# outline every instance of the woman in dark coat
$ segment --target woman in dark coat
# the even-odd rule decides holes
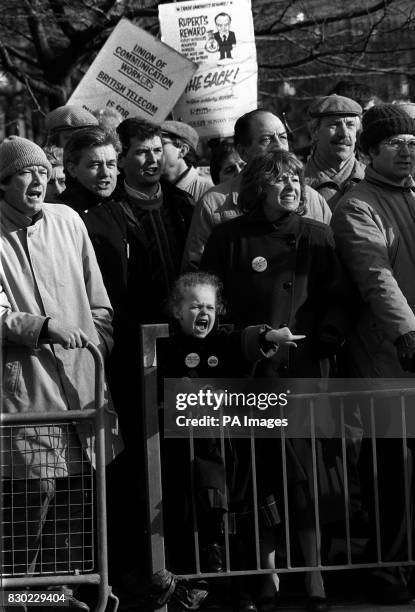
[[[345,301],[344,276],[337,258],[331,229],[327,225],[305,217],[306,207],[303,166],[293,153],[273,149],[251,161],[244,172],[238,201],[245,215],[215,227],[209,239],[201,262],[201,268],[217,275],[222,280],[229,319],[238,328],[259,323],[265,323],[276,329],[286,325],[295,333],[306,334],[305,338],[295,351],[285,346],[270,359],[258,363],[256,376],[269,377],[319,378],[326,367],[326,360],[334,355],[342,343],[346,317],[343,305]],[[293,439],[289,442],[303,468],[308,487],[295,488],[290,508],[306,564],[312,566],[317,564],[317,542],[315,526],[310,441]],[[276,489],[276,482],[280,482],[281,456],[278,444],[274,441],[257,440],[257,452],[258,492],[264,498]],[[320,572],[307,573],[306,584],[309,597],[309,609],[326,610],[324,587]],[[273,568],[275,548],[270,546],[264,567]],[[324,494],[320,480],[320,520],[324,521]],[[329,506],[331,514],[333,506],[331,498]]]

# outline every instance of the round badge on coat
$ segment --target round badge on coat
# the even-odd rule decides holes
[[[211,357],[210,355],[207,361],[208,366],[212,367],[216,367],[218,365],[219,361],[217,357],[218,356],[212,355]]]
[[[262,272],[266,270],[268,265],[267,261],[264,257],[260,256],[256,256],[252,261],[251,265],[253,270],[257,272]]]
[[[190,368],[194,368],[198,366],[200,362],[200,356],[196,353],[189,353],[185,358],[185,365]]]

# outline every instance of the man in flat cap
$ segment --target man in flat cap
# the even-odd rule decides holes
[[[51,172],[51,165],[42,149],[29,140],[15,136],[3,141],[0,146],[0,227],[1,231],[0,314],[3,357],[2,408],[5,413],[46,412],[67,412],[95,407],[94,365],[92,357],[84,347],[90,339],[106,357],[112,346],[112,310],[86,229],[80,217],[66,205],[44,203],[47,182]],[[87,491],[96,454],[94,433],[84,424],[58,424],[17,426],[3,431],[1,459],[3,516],[5,531],[3,569],[5,574],[73,573],[84,568],[91,556],[92,543],[83,532],[84,521],[92,502]],[[122,447],[114,414],[107,404],[99,408],[104,411],[107,462],[112,460]],[[87,605],[75,599],[69,589],[64,589],[69,607],[87,610]]]
[[[190,194],[196,203],[204,193],[213,186],[212,180],[208,177],[201,176],[197,170],[197,149],[199,137],[196,131],[189,125],[185,123],[177,121],[166,121],[161,125],[164,156],[163,177],[174,185]]]
[[[49,112],[45,118],[45,127],[47,131],[47,144],[57,146],[63,148],[73,133],[77,130],[87,127],[98,126],[99,124],[98,119],[87,110],[82,107],[74,105],[65,105],[56,108]]]
[[[415,120],[398,106],[386,104],[371,107],[363,115],[360,142],[363,152],[369,156],[370,164],[366,167],[364,179],[339,201],[333,214],[332,225],[339,253],[360,295],[361,302],[356,311],[356,321],[347,338],[349,375],[354,378],[384,379],[414,378],[415,370],[415,184],[412,177],[415,170]],[[369,562],[377,561],[377,549],[384,564],[408,560],[411,554],[407,543],[413,533],[413,515],[407,522],[405,509],[408,503],[412,505],[413,495],[410,475],[405,486],[405,465],[411,465],[411,450],[398,438],[378,437],[376,441],[379,525],[380,529],[380,543],[376,539],[376,509],[373,491],[375,471],[372,464],[372,441],[368,438],[363,439],[361,462],[362,474],[373,535],[368,546]],[[372,579],[373,596],[382,604],[401,603],[410,599],[403,567],[377,569]],[[397,400],[375,398],[376,430],[378,436],[385,435],[380,425],[388,426],[392,410],[400,414],[399,396]]]
[[[326,200],[333,211],[337,202],[348,189],[362,179],[364,175],[364,165],[355,158],[355,149],[357,134],[360,126],[361,106],[350,98],[333,94],[319,98],[312,103],[309,109],[310,120],[309,125],[312,141],[312,153],[305,167],[305,174],[308,184],[318,191]]]

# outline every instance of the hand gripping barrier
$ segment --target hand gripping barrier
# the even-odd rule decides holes
[[[8,591],[31,589],[53,589],[63,585],[71,588],[80,585],[98,585],[98,600],[94,608],[95,612],[104,612],[110,598],[113,611],[117,610],[119,602],[108,583],[107,534],[105,461],[105,388],[103,358],[96,346],[88,341],[85,348],[91,353],[95,366],[95,408],[65,412],[30,412],[15,414],[1,414],[0,420],[3,443],[16,432],[35,430],[49,436],[64,436],[70,453],[70,440],[75,424],[90,428],[95,436],[96,467],[94,477],[91,466],[85,458],[76,458],[77,466],[82,465],[81,489],[65,491],[69,496],[68,508],[72,504],[79,516],[76,525],[81,525],[81,537],[86,546],[71,550],[71,527],[69,527],[69,536],[59,542],[55,532],[59,517],[56,513],[51,525],[55,527],[54,537],[56,550],[55,559],[65,547],[67,560],[63,563],[42,564],[42,550],[36,552],[37,559],[29,569],[29,564],[17,566],[15,559],[30,550],[28,525],[18,526],[16,518],[18,509],[27,518],[27,506],[30,493],[42,494],[44,498],[48,496],[46,483],[51,484],[53,497],[58,494],[55,488],[55,478],[42,478],[19,481],[32,487],[41,486],[41,491],[24,491],[17,504],[16,490],[5,494],[7,482],[2,478],[2,517],[1,542],[0,589]],[[7,520],[10,516],[9,537],[5,535]],[[12,499],[11,508],[6,506],[4,499]],[[23,536],[23,544],[16,534],[19,529]],[[7,554],[13,561],[7,564]],[[48,526],[46,521],[42,526],[42,530]],[[95,555],[94,538],[96,545],[96,560]]]

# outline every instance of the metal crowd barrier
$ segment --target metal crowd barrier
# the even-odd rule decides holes
[[[319,570],[329,571],[414,565],[413,548],[413,526],[411,490],[411,470],[407,439],[407,417],[415,399],[415,388],[391,389],[359,391],[359,401],[365,400],[366,426],[368,430],[366,437],[370,444],[373,473],[373,489],[376,541],[374,559],[370,561],[355,559],[351,529],[350,502],[350,476],[348,470],[348,444],[351,436],[347,431],[347,414],[355,392],[337,392],[337,397],[340,419],[340,435],[337,439],[340,446],[341,467],[339,467],[343,481],[344,529],[344,548],[342,552],[342,562],[324,563],[320,542],[322,533],[320,522],[319,489],[316,448],[319,436],[315,426],[315,410],[321,394],[302,394],[295,397],[306,401],[310,419],[311,432],[309,437],[311,448],[313,501],[314,507],[317,563],[312,566],[294,564],[290,542],[290,514],[288,500],[287,462],[284,431],[281,433],[284,506],[283,528],[285,533],[285,566],[278,565],[276,570],[261,568],[260,551],[259,506],[257,490],[255,440],[252,434],[249,441],[251,455],[252,471],[253,527],[255,547],[255,560],[253,566],[247,569],[232,569],[228,517],[224,516],[224,538],[225,568],[220,573],[202,572],[198,529],[195,507],[195,496],[193,472],[190,477],[193,514],[194,570],[180,575],[186,578],[217,578],[251,574],[260,575],[273,573],[304,572]],[[379,502],[377,459],[376,401],[393,397],[399,405],[399,419],[402,435],[399,440],[402,450],[403,475],[394,476],[402,476],[404,484],[404,519],[406,531],[406,558],[393,561],[383,559],[381,524]],[[149,532],[151,543],[151,567],[154,572],[165,567],[166,554],[163,524],[162,462],[160,452],[159,411],[154,409],[157,404],[157,366],[155,340],[159,337],[167,337],[169,333],[168,325],[142,325],[142,346],[144,358],[144,405],[147,434],[147,467],[149,510]],[[190,431],[189,446],[189,470],[192,472],[195,455],[195,439]],[[225,461],[223,427],[218,433],[222,457]]]
[[[101,354],[95,345],[88,343],[85,348],[90,351],[95,363],[95,408],[65,412],[1,414],[1,439],[2,461],[6,453],[3,448],[10,448],[10,442],[18,437],[19,453],[30,453],[30,433],[60,440],[64,437],[67,443],[66,450],[69,468],[76,474],[56,481],[65,481],[63,488],[57,489],[55,478],[2,480],[0,586],[5,592],[28,589],[57,588],[61,586],[98,585],[98,599],[95,612],[105,612],[109,598],[114,612],[120,603],[108,583],[106,495],[105,466],[104,395],[104,368]],[[95,432],[96,467],[95,471],[84,456],[76,452],[78,444],[70,445],[75,422]],[[54,516],[44,521],[52,496],[56,503]],[[39,507],[44,516],[32,521],[29,517],[31,509]],[[47,458],[41,451],[37,467],[47,469]],[[69,504],[63,508],[59,499],[62,494],[69,498]],[[7,455],[12,464],[15,460],[13,451]],[[39,519],[43,523],[39,533]]]

